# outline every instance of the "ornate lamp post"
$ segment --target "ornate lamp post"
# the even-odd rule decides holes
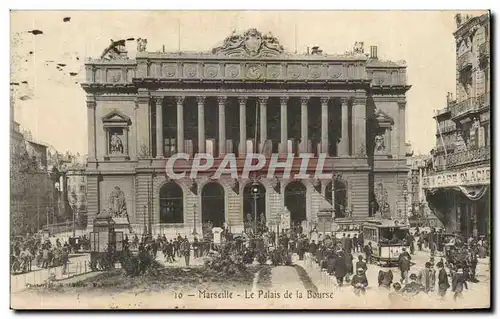
[[[404,183],[403,185],[403,189],[404,207],[403,218],[405,225],[407,222],[407,203],[408,191],[406,183]]]
[[[257,230],[257,199],[259,195],[259,185],[255,180],[252,184],[251,189],[251,193],[253,197],[254,205],[254,235],[256,234]]]
[[[196,216],[197,212],[196,210],[197,206],[195,203],[193,206],[194,213],[193,228],[192,236],[196,236],[198,235],[196,227]]]

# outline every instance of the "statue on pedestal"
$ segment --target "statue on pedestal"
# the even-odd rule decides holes
[[[120,138],[116,132],[111,136],[110,147],[111,154],[123,154],[123,144]]]
[[[375,138],[375,154],[379,154],[384,152],[385,150],[385,145],[384,136],[382,135],[376,135]]]
[[[117,186],[116,185],[114,189],[111,193],[109,197],[109,206],[110,212],[112,217],[128,217],[127,212],[125,196],[124,192]]]

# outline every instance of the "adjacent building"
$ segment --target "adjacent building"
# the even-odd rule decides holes
[[[437,122],[436,139],[436,146],[432,152],[433,164],[423,179],[429,205],[448,231],[459,232],[466,236],[489,235],[491,206],[490,201],[490,63],[490,19],[489,14],[474,17],[458,14],[456,17],[457,29],[454,33],[457,45],[456,56],[457,61],[456,78],[456,100],[450,92],[447,97],[447,106],[437,112],[434,118]]]
[[[137,232],[142,232],[145,226],[153,233],[173,231],[188,235],[208,222],[215,226],[228,225],[235,232],[241,231],[248,216],[254,216],[254,202],[250,190],[252,184],[258,184],[257,215],[273,228],[283,210],[289,210],[293,224],[301,223],[306,230],[316,224],[319,208],[332,207],[336,217],[351,216],[362,221],[380,212],[391,218],[405,209],[407,204],[402,189],[407,180],[405,131],[406,93],[410,87],[406,79],[406,63],[379,60],[376,46],[371,47],[369,55],[364,52],[363,43],[357,42],[350,53],[329,56],[316,47],[306,54],[287,53],[273,34],[263,34],[254,28],[227,37],[221,45],[208,52],[152,52],[146,50],[146,40],[138,39],[138,55],[133,59],[127,56],[125,41],[117,41],[104,51],[101,58],[86,61],[86,82],[81,84],[87,95],[89,153],[86,174],[89,227],[96,214],[108,209],[118,224],[128,225]],[[225,154],[235,154],[239,166],[244,162],[245,154],[259,152],[269,158],[271,153],[300,155],[306,153],[313,153],[312,168],[322,153],[326,155],[324,172],[334,174],[332,180],[283,178],[279,173],[268,179],[266,167],[246,180],[225,175],[218,179],[212,179],[215,168],[206,171],[192,180],[189,176],[192,158],[197,153],[210,153],[215,159],[214,167],[218,166]],[[189,153],[190,161],[176,161],[174,170],[188,172],[188,177],[174,181],[166,175],[165,167],[169,158],[176,153]],[[291,175],[298,172],[300,165],[294,162]]]

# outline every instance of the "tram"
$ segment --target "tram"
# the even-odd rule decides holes
[[[407,239],[410,229],[408,225],[399,224],[398,221],[390,220],[384,221],[369,221],[362,225],[364,246],[366,246],[370,242],[373,249],[372,257],[379,262],[384,262],[388,265],[390,265],[398,262],[400,254],[405,247],[408,252],[410,248]]]

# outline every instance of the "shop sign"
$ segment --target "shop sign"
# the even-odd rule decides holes
[[[490,185],[490,167],[489,166],[483,167],[472,168],[455,171],[444,172],[429,176],[425,176],[423,179],[423,188],[442,188],[463,186],[486,185]]]

